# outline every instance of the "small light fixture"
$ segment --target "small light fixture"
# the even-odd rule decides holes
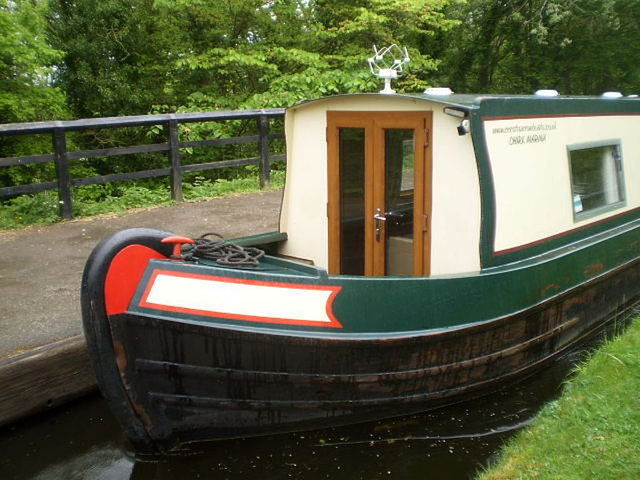
[[[464,110],[462,110],[450,107],[444,107],[443,112],[448,115],[451,116],[458,118],[466,118],[467,114]]]
[[[458,134],[461,136],[468,134],[470,130],[470,123],[467,117],[469,115],[466,111],[451,107],[444,107],[443,112],[447,115],[460,119],[460,123],[457,128]]]
[[[469,133],[470,129],[470,123],[468,119],[464,118],[465,119],[462,119],[458,127],[457,128],[458,134],[459,136],[463,136]]]
[[[557,97],[559,94],[557,90],[553,89],[540,89],[535,92],[536,97],[537,96],[548,97]]]
[[[447,96],[453,94],[453,91],[448,87],[428,87],[424,92],[424,94],[428,95],[437,96]]]

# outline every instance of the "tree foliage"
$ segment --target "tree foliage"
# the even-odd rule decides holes
[[[64,51],[64,57],[59,66],[57,81],[65,91],[75,115],[79,117],[105,116],[147,113],[149,106],[158,100],[159,89],[165,82],[168,74],[167,57],[170,53],[172,26],[169,18],[154,15],[154,0],[52,0],[49,19],[52,42],[56,48]]]
[[[636,91],[639,87],[638,64],[640,49],[636,40],[640,31],[640,3],[632,0],[472,0],[459,9],[448,12],[461,23],[447,37],[448,50],[443,54],[441,78],[448,78],[455,88],[462,91],[517,93],[528,93],[540,88],[555,88],[564,93],[573,94],[599,94],[606,90]]]
[[[382,82],[370,75],[366,61],[374,44],[380,48],[395,43],[408,49],[412,61],[404,76],[393,85],[398,91],[419,92],[428,86],[449,86],[459,93],[529,93],[542,88],[554,88],[565,94],[599,94],[608,89],[640,94],[640,2],[634,0],[334,0],[15,0],[0,0],[0,123],[186,111],[281,107],[306,99],[344,93],[380,91]],[[82,149],[165,141],[160,126],[149,129],[98,130],[69,136],[68,143]],[[95,158],[79,160],[71,166],[72,174],[80,177],[149,168],[164,168],[164,156],[147,154],[120,160]],[[33,164],[1,169],[1,186],[52,181],[55,177],[53,164]],[[50,137],[0,137],[0,158],[51,152]],[[244,135],[256,125],[233,122],[228,126],[194,124],[182,129],[182,140]],[[184,149],[185,162],[199,163],[223,159],[231,153],[224,149],[197,153]],[[115,185],[87,186],[81,193],[94,202],[119,194]],[[242,150],[237,158],[255,156],[255,152]],[[203,173],[202,182],[214,180]],[[52,195],[49,210],[57,205]]]
[[[8,123],[49,120],[66,118],[68,114],[64,92],[51,82],[56,69],[63,59],[63,52],[53,48],[48,40],[45,16],[48,6],[45,1],[27,0],[0,0],[0,123]],[[49,152],[52,140],[31,136],[26,138],[22,137],[0,137],[0,157],[4,157]],[[52,165],[29,165],[0,171],[0,184],[13,184],[28,181],[42,181],[51,179],[53,172]]]
[[[52,0],[51,25],[55,46],[66,53],[60,69],[59,80],[79,116],[110,115],[164,111],[245,108],[289,105],[302,99],[330,94],[374,90],[379,83],[366,70],[366,60],[374,43],[381,45],[396,42],[409,47],[416,67],[405,81],[405,85],[412,85],[437,66],[435,60],[417,48],[427,38],[450,27],[455,22],[444,16],[443,9],[452,0],[358,0],[351,2],[332,0],[253,0],[210,2],[199,0],[138,0],[132,3],[124,0]]]
[[[216,2],[193,0],[0,0],[0,26],[5,33],[0,39],[0,118],[3,122],[64,118],[69,110],[74,117],[138,114],[165,111],[247,108],[291,105],[301,99],[339,93],[379,90],[381,84],[367,72],[366,61],[373,44],[380,46],[396,43],[408,48],[412,61],[407,75],[398,83],[398,90],[419,91],[429,85],[448,85],[461,92],[530,92],[538,88],[556,88],[563,93],[588,94],[609,90],[638,91],[640,50],[637,40],[640,27],[640,2],[633,0],[381,0],[227,0]]]
[[[66,114],[65,99],[61,91],[50,82],[56,66],[61,62],[64,53],[53,48],[48,41],[46,33],[47,26],[44,16],[48,5],[44,2],[22,0],[0,0],[0,75],[0,123],[43,120],[57,118],[63,118]]]

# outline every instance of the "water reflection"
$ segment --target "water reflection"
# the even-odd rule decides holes
[[[84,478],[96,480],[119,479],[123,479],[130,478],[134,468],[135,463],[134,459],[123,455],[123,451],[117,445],[109,442],[104,445],[99,445],[92,448],[87,452],[78,456],[52,465],[45,468],[39,473],[34,476],[34,480],[63,479],[75,479]]]
[[[505,440],[531,421],[542,404],[558,396],[561,383],[577,360],[584,354],[583,350],[563,357],[546,370],[517,385],[483,398],[435,411],[385,421],[295,434],[201,444],[194,448],[189,455],[145,461],[136,460],[115,422],[98,396],[85,399],[59,411],[0,431],[0,469],[3,479],[132,479],[139,480],[183,478],[234,479],[374,479],[380,478],[411,479],[466,479],[492,459]]]

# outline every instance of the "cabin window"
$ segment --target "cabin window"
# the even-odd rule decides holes
[[[586,218],[623,205],[625,200],[622,166],[621,150],[619,142],[606,142],[608,143],[569,146],[569,151],[574,219],[578,220]]]

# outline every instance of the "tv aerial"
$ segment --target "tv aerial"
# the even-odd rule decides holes
[[[402,49],[395,44],[379,50],[373,45],[374,56],[368,59],[368,61],[372,74],[379,78],[384,79],[385,83],[385,88],[379,92],[383,94],[393,94],[396,92],[391,87],[391,80],[395,80],[403,74],[403,65],[410,61],[408,53],[406,48]]]

